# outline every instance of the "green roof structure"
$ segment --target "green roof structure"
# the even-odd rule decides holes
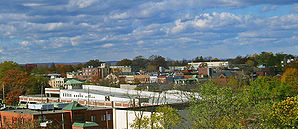
[[[66,81],[66,83],[64,84],[68,85],[71,84],[69,85],[74,84],[82,84],[83,82],[73,79]]]
[[[98,124],[94,122],[90,122],[86,121],[87,122],[81,122],[83,123],[77,122],[75,122],[71,125],[74,127],[98,127],[99,125]]]
[[[75,101],[73,101],[73,102],[63,108],[63,110],[68,110],[72,111],[73,110],[83,110],[88,108],[84,106],[83,106],[77,102]]]

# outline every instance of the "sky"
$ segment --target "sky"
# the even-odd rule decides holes
[[[190,59],[200,56],[210,56],[220,58],[232,58],[239,55],[244,56],[248,54],[260,53],[264,51],[278,53],[284,53],[298,55],[298,0],[0,0],[0,61],[12,60],[18,63],[68,62],[81,62],[93,59],[98,59],[103,61],[120,60],[126,58],[132,59],[139,55],[147,57],[154,55],[160,55],[166,58],[177,59]]]

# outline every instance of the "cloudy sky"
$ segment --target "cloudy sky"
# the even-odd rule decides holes
[[[298,55],[298,0],[0,0],[0,61],[11,60],[21,63],[52,62],[66,62],[87,61],[91,59],[99,59],[104,61],[111,60],[120,60],[124,58],[133,58],[138,55],[142,55],[146,57],[154,54],[174,59],[191,59],[197,56],[209,56],[223,58],[234,57],[238,55],[243,55],[257,53],[264,51],[280,52]]]

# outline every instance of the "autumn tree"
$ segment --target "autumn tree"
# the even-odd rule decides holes
[[[7,101],[5,101],[9,104],[16,104],[13,102],[17,102],[18,100],[18,96],[22,94],[28,87],[29,77],[27,73],[19,70],[20,69],[14,68],[16,69],[9,70],[5,72],[3,77],[0,79],[2,88],[0,88],[6,90],[4,91],[5,95],[7,92],[7,98],[6,96]],[[4,89],[3,87],[4,85]]]
[[[9,70],[16,69],[22,70],[21,66],[16,63],[17,62],[9,61],[5,61],[1,63],[0,64],[0,78],[2,78],[5,74],[5,72]]]
[[[286,128],[290,129],[294,128],[298,128],[298,96],[294,96],[296,97],[289,97],[285,100],[281,102],[273,104],[272,110],[269,116],[270,118],[267,120],[268,124],[267,126],[270,128]]]
[[[282,76],[281,81],[284,83],[289,84],[293,86],[292,89],[293,92],[297,92],[295,93],[298,94],[298,68],[290,68],[286,69],[286,70]]]

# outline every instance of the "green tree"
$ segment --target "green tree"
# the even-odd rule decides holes
[[[142,115],[144,115],[143,112],[139,112],[141,113],[135,113],[136,118],[135,118],[133,122],[130,126],[131,128],[136,129],[147,129],[150,127],[148,127],[150,120],[148,117],[144,116]]]
[[[91,66],[96,67],[100,66],[102,62],[101,62],[97,59],[93,60],[90,60],[84,64],[84,68],[85,67]]]
[[[255,80],[250,82],[249,94],[249,98],[251,99],[254,104],[258,104],[257,103],[265,100],[266,101],[271,100],[273,103],[274,99],[279,95],[276,92],[280,86],[281,85],[281,81],[279,79],[265,76],[260,76]]]
[[[194,128],[244,128],[248,126],[246,122],[251,116],[250,107],[248,100],[244,93],[240,92],[235,94],[230,87],[221,87],[216,85],[210,81],[198,86],[194,95],[191,99],[190,112],[189,116],[192,122]]]
[[[247,66],[254,67],[255,66],[255,62],[252,60],[247,60],[247,62],[245,63]]]
[[[56,73],[56,66],[54,62],[52,62],[48,70],[50,71],[48,72],[55,73]]]
[[[5,74],[5,72],[9,70],[16,69],[22,70],[21,66],[16,63],[17,62],[9,61],[5,61],[1,63],[0,64],[0,78],[2,78]]]
[[[31,73],[40,74],[46,74],[47,72],[47,68],[46,68],[43,66],[40,65],[38,66],[31,71]]]
[[[29,86],[29,88],[27,88],[26,94],[39,94],[41,93],[41,89],[42,87],[44,88],[48,88],[50,87],[48,83],[49,80],[47,78],[40,76],[38,76],[30,75],[28,84]]]
[[[132,60],[128,59],[124,59],[116,63],[117,66],[131,66],[132,64]]]
[[[157,55],[153,55],[149,57],[150,64],[156,67],[157,68],[162,67],[166,68],[167,66],[168,68],[167,63],[164,57]]]
[[[182,122],[181,116],[179,115],[178,110],[169,106],[165,105],[158,107],[155,113],[152,113],[150,121],[151,121],[151,124],[152,128],[157,129],[171,129],[178,125]]]
[[[132,61],[132,69],[135,71],[144,70],[149,62],[148,59],[147,59],[142,56],[139,56],[135,57]]]

